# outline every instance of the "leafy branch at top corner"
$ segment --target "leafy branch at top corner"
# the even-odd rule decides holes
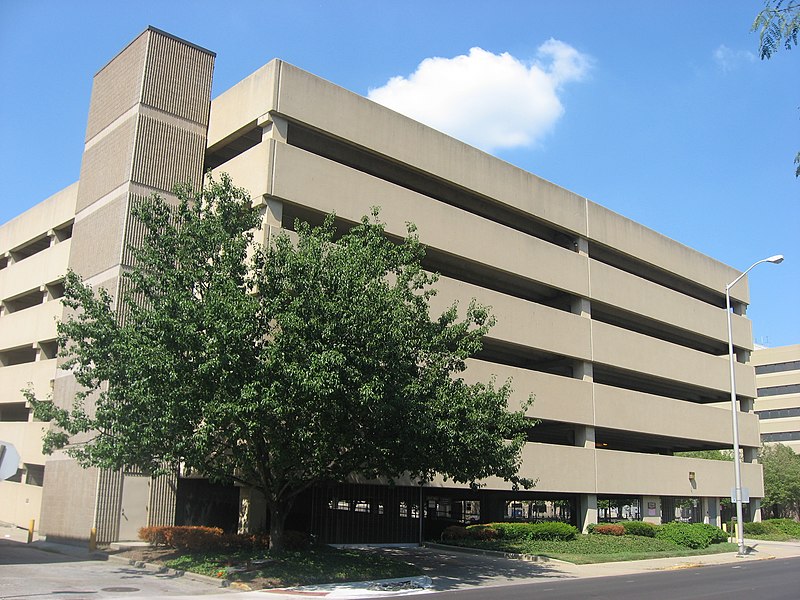
[[[783,45],[787,51],[798,44],[798,34],[800,30],[800,2],[796,0],[767,0],[764,8],[756,17],[751,27],[752,32],[759,31],[759,53],[761,59],[769,59]]]

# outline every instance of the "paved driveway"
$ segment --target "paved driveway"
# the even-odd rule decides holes
[[[159,574],[152,570],[140,569],[115,561],[92,560],[49,552],[18,542],[0,538],[0,597],[4,600],[38,600],[44,598],[69,598],[73,600],[93,599],[180,596],[196,596],[225,593],[227,591],[208,584],[166,574]]]
[[[495,586],[570,579],[576,576],[576,566],[557,562],[530,562],[519,560],[468,554],[460,552],[450,552],[445,550],[414,547],[376,548],[370,550],[377,553],[394,557],[417,566],[432,579],[434,591],[442,591],[467,588],[477,586]]]

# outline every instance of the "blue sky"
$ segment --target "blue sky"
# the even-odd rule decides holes
[[[800,48],[779,52],[766,62],[757,58],[757,35],[748,31],[762,4],[761,0],[659,1],[532,0],[523,2],[439,1],[204,1],[71,2],[0,0],[0,63],[4,84],[0,99],[0,156],[4,169],[0,224],[78,179],[92,75],[149,24],[217,52],[213,95],[220,93],[276,56],[362,95],[383,87],[394,77],[393,98],[413,111],[414,103],[429,105],[436,94],[448,93],[455,114],[427,114],[431,124],[487,148],[500,157],[742,270],[765,256],[782,252],[787,260],[780,266],[764,265],[751,272],[751,316],[756,340],[771,346],[800,343],[800,322],[796,307],[800,294],[800,184],[795,178],[792,160],[800,145]],[[507,74],[479,90],[457,75],[461,66],[471,73]],[[501,129],[493,141],[469,136],[497,125]],[[498,97],[505,100],[507,109],[496,110]]]

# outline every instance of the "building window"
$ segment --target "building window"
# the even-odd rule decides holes
[[[331,499],[328,504],[328,508],[331,510],[350,511],[350,500],[343,500]]]
[[[765,397],[777,395],[791,394],[800,393],[800,384],[790,384],[788,385],[774,386],[770,387],[758,388],[757,393],[758,397]]]
[[[796,370],[800,370],[800,361],[790,361],[786,362],[757,366],[755,368],[755,372],[757,375],[782,372]]]
[[[43,485],[45,469],[44,465],[25,464],[26,477],[25,480],[26,484],[42,487]]]
[[[795,417],[800,416],[800,407],[795,407],[794,408],[776,409],[759,411],[755,411],[761,420],[768,419]]]
[[[598,496],[598,522],[608,522],[626,520],[642,520],[641,497],[609,496]]]
[[[399,506],[399,516],[402,518],[419,518],[419,509],[417,504],[413,503],[409,504],[404,501],[400,501]]]
[[[429,518],[441,518],[448,519],[452,517],[452,504],[450,498],[438,497],[427,497],[427,509],[426,516]]]
[[[761,434],[761,442],[778,442],[793,441],[800,440],[800,431],[792,431],[794,432],[789,432],[767,433]]]

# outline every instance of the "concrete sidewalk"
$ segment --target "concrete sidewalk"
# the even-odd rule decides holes
[[[758,540],[746,540],[747,546],[753,549],[746,557],[737,557],[735,552],[707,555],[581,565],[552,560],[532,562],[503,556],[487,556],[461,552],[456,549],[413,547],[365,548],[377,554],[388,556],[414,564],[423,572],[422,576],[383,581],[307,586],[278,590],[238,591],[237,596],[256,596],[278,600],[298,597],[365,598],[420,594],[474,588],[552,582],[560,580],[628,575],[664,570],[693,568],[800,556],[800,542],[773,542]],[[87,547],[65,545],[38,540],[30,546],[83,561],[104,560],[120,561],[123,557],[113,557],[102,551],[90,552]],[[0,522],[0,536],[23,543],[27,537],[27,531]],[[219,586],[219,580],[187,574],[187,578],[206,581],[209,586]],[[229,596],[233,589],[219,590],[219,596]],[[209,600],[217,596],[212,591]]]

